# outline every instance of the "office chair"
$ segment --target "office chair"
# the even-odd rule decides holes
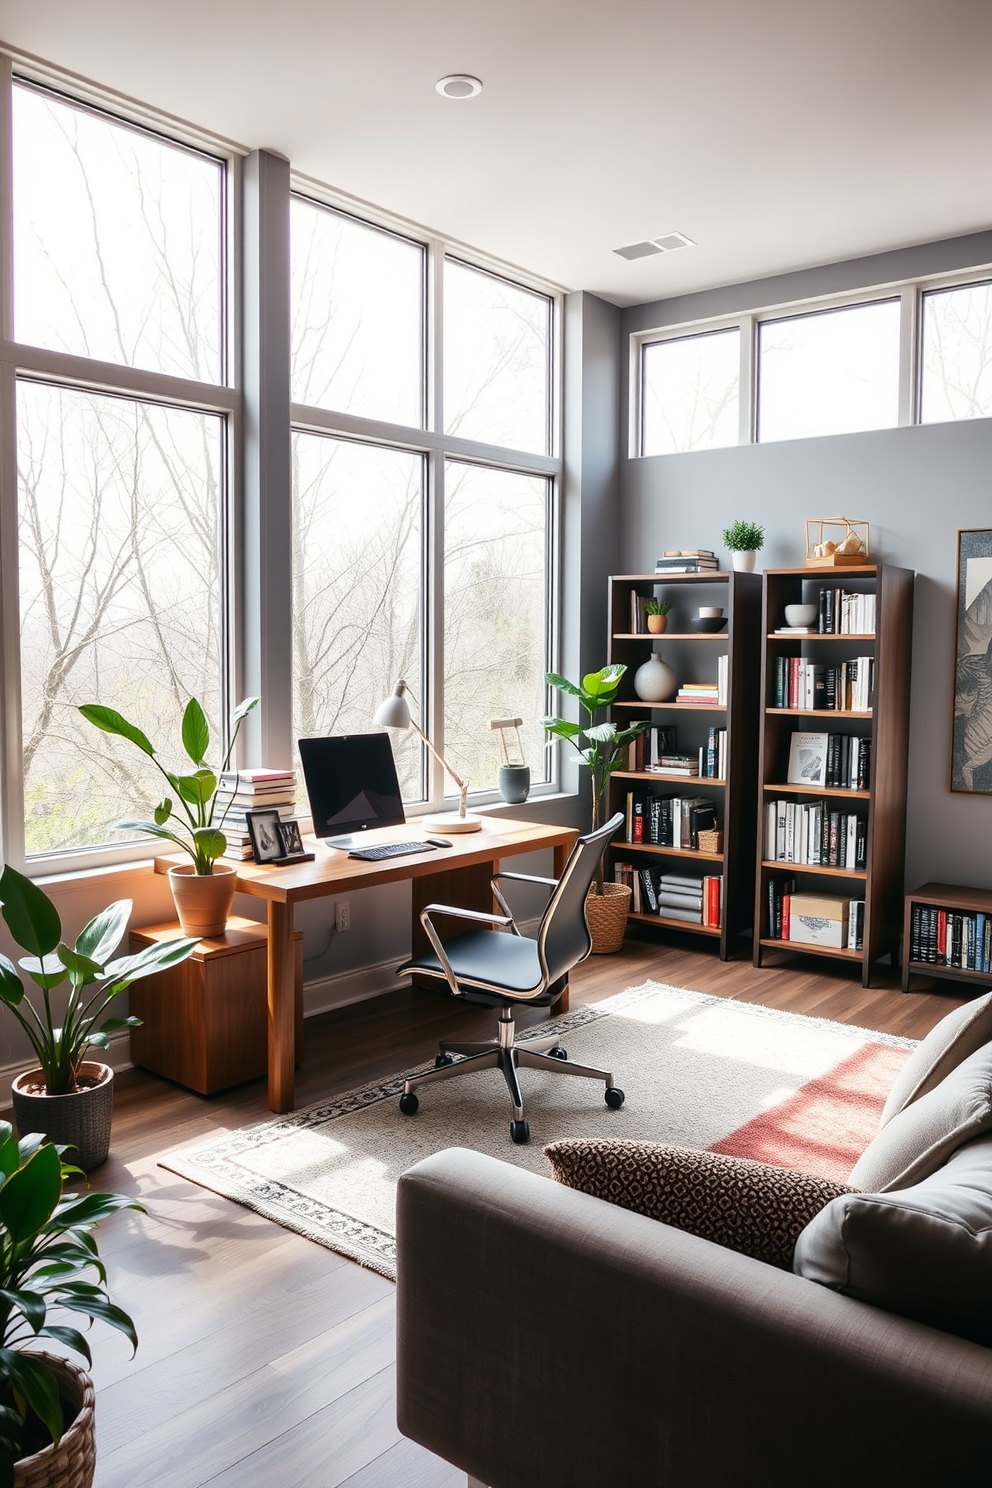
[[[529,1141],[517,1071],[521,1066],[605,1081],[605,1103],[615,1109],[623,1104],[624,1092],[615,1086],[612,1073],[571,1062],[555,1036],[515,1043],[514,1004],[548,1006],[561,996],[569,970],[588,956],[592,945],[584,910],[586,896],[606,844],[624,820],[619,812],[604,827],[576,841],[559,880],[505,872],[492,879],[493,894],[504,913],[497,915],[437,904],[428,904],[419,917],[434,950],[412,958],[398,968],[398,974],[414,973],[434,979],[438,992],[500,1009],[497,1039],[484,1042],[441,1042],[434,1069],[407,1080],[399,1104],[403,1114],[414,1115],[420,1104],[414,1088],[493,1066],[502,1070],[514,1106],[509,1135],[517,1145]],[[504,880],[540,884],[552,890],[535,939],[522,935],[499,887]],[[499,928],[471,929],[442,943],[433,920],[441,915]]]

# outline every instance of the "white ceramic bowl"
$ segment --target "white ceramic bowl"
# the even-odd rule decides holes
[[[810,626],[817,621],[819,612],[817,604],[793,604],[786,605],[784,610],[786,623],[791,626]]]
[[[709,607],[701,606],[698,611],[699,618],[715,618],[723,616],[724,612],[723,607]]]

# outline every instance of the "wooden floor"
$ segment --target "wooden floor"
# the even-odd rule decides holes
[[[98,1428],[97,1488],[236,1488],[447,1488],[466,1479],[399,1435],[394,1422],[392,1285],[376,1275],[155,1166],[158,1156],[187,1142],[268,1117],[263,1081],[206,1101],[143,1072],[118,1075],[112,1157],[93,1177],[94,1186],[136,1194],[148,1208],[147,1216],[119,1215],[103,1227],[101,1242],[113,1296],[134,1315],[141,1345],[133,1362],[125,1342],[105,1328],[93,1332]],[[824,960],[756,970],[744,959],[722,964],[686,936],[684,946],[632,940],[619,955],[592,958],[572,975],[572,1007],[648,979],[918,1038],[962,999],[945,983],[904,997],[894,973],[883,986],[863,991],[856,976]],[[493,1016],[486,1010],[459,1007],[428,995],[403,991],[307,1020],[305,1061],[297,1084],[300,1105],[431,1058],[439,1037],[488,1037]]]

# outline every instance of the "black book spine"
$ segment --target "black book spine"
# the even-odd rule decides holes
[[[856,842],[856,858],[854,867],[858,869],[865,869],[867,862],[867,819],[859,816],[858,820]]]

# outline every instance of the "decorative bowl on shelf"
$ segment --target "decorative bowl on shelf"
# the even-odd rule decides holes
[[[716,633],[721,631],[727,626],[727,617],[707,616],[698,616],[690,619],[691,628],[698,633]]]
[[[786,625],[798,627],[811,626],[817,622],[819,613],[818,605],[812,604],[799,603],[786,605],[784,609]]]

